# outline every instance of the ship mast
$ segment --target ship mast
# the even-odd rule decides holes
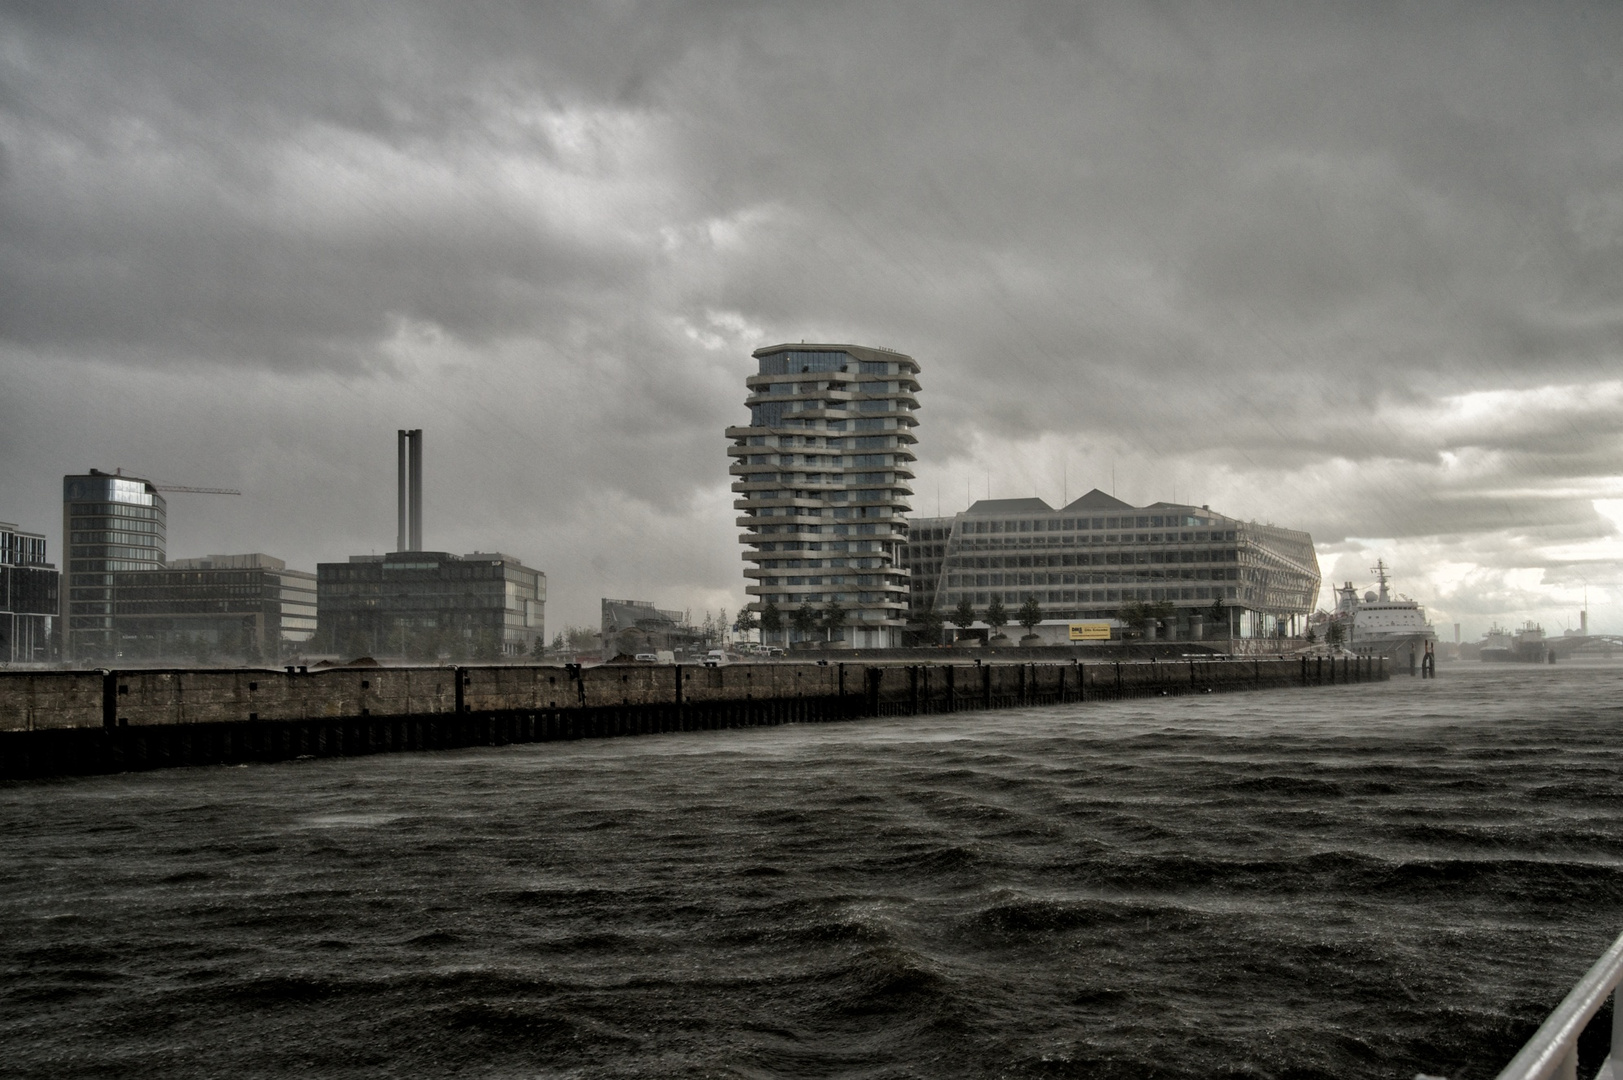
[[[1371,568],[1371,572],[1377,574],[1378,592],[1379,600],[1383,602],[1389,600],[1387,573],[1384,560],[1378,559],[1376,567]]]

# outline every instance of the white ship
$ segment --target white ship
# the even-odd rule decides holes
[[[1336,589],[1337,605],[1326,626],[1338,624],[1343,628],[1340,636],[1347,647],[1357,653],[1390,656],[1398,666],[1408,665],[1412,654],[1416,661],[1425,653],[1427,644],[1436,642],[1435,632],[1419,602],[1392,594],[1384,561],[1379,560],[1371,572],[1376,575],[1378,591],[1368,591],[1361,598],[1351,581]]]

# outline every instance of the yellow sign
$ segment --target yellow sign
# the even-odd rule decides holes
[[[1103,622],[1089,622],[1085,623],[1069,623],[1069,640],[1074,641],[1108,641],[1111,636],[1111,628],[1109,623]]]

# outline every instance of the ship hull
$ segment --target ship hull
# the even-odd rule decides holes
[[[1436,641],[1433,633],[1415,633],[1357,640],[1352,643],[1351,650],[1357,654],[1384,657],[1394,671],[1405,671],[1412,667],[1418,669],[1425,655],[1427,644]]]
[[[1498,648],[1481,650],[1480,657],[1482,662],[1513,663],[1527,663],[1534,664],[1543,663],[1546,658],[1546,650],[1541,647],[1535,649],[1508,649]]]

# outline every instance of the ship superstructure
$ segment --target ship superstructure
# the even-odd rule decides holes
[[[1480,661],[1488,662],[1509,662],[1544,663],[1548,656],[1549,648],[1544,630],[1541,625],[1529,620],[1519,629],[1513,632],[1507,631],[1496,624],[1489,629],[1479,652]]]
[[[1390,586],[1387,568],[1382,559],[1370,570],[1376,577],[1377,588],[1361,595],[1351,580],[1336,588],[1337,606],[1325,622],[1325,629],[1338,624],[1341,628],[1338,635],[1342,643],[1354,652],[1388,656],[1405,663],[1411,650],[1418,656],[1424,652],[1427,644],[1436,642],[1435,630],[1418,602],[1394,593]]]

